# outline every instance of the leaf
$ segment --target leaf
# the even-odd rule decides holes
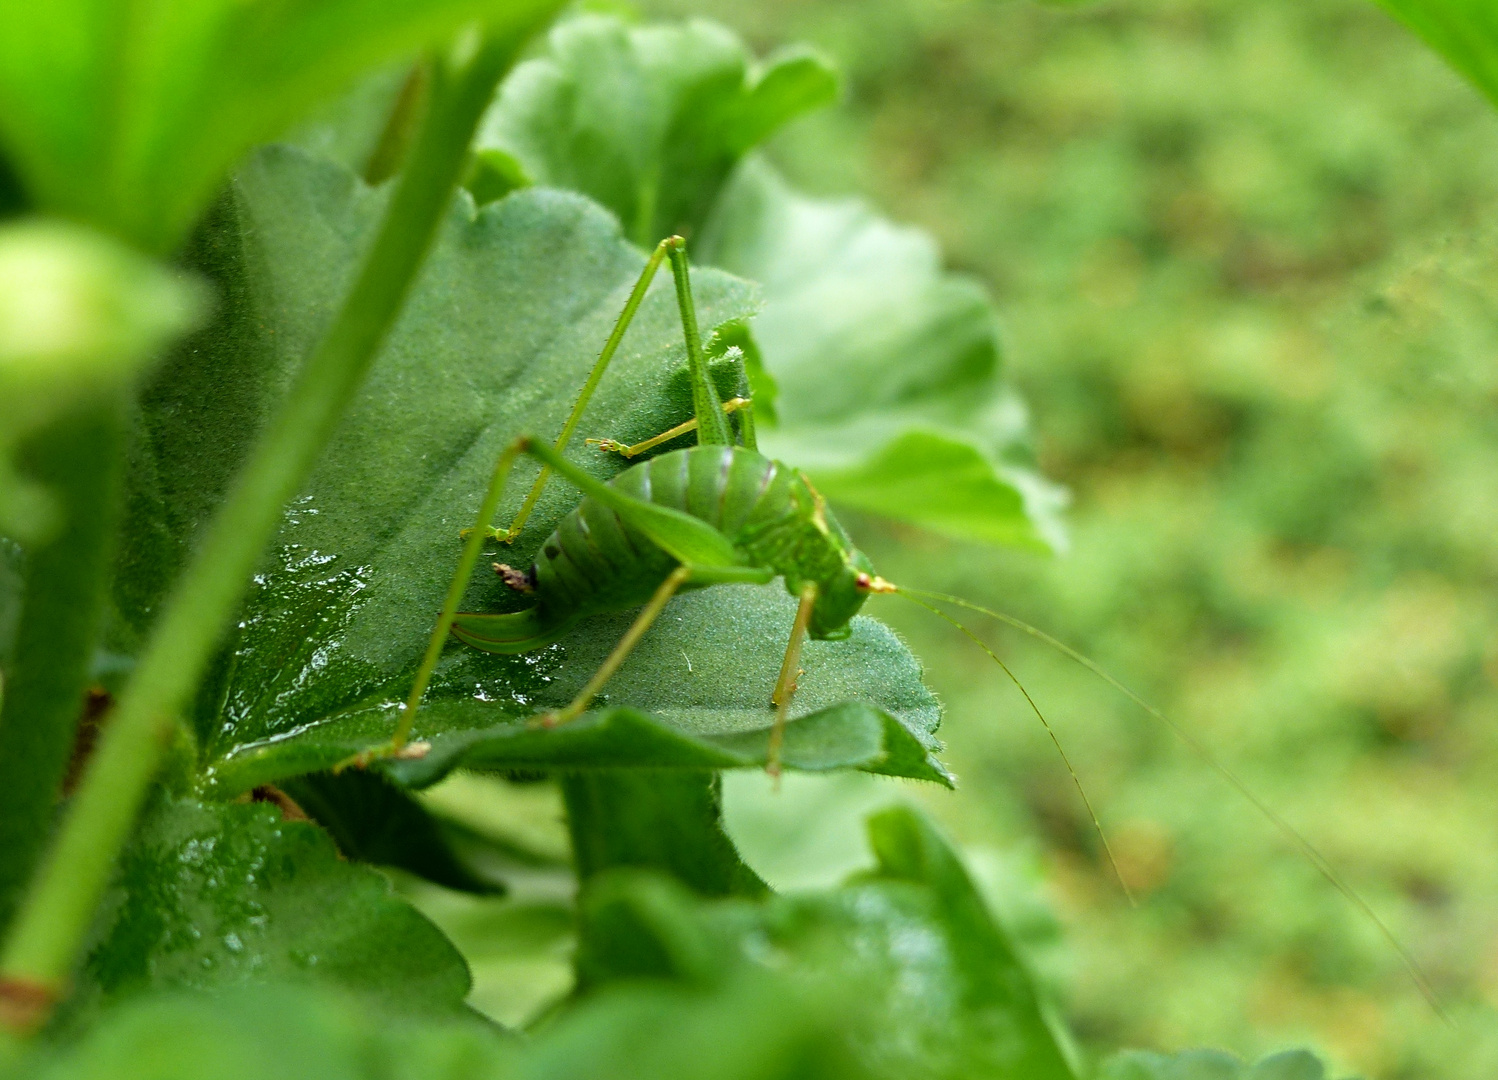
[[[512,1075],[506,1064],[513,1054],[497,1031],[472,1021],[444,1021],[370,1010],[367,1000],[303,986],[272,985],[208,995],[160,994],[111,1012],[95,1030],[33,1075],[45,1080],[195,1080],[210,1076],[217,1080],[438,1080],[499,1080]]]
[[[1488,0],[1379,0],[1383,5],[1399,18],[1498,105],[1498,9]]]
[[[36,206],[93,224],[158,253],[172,249],[220,186],[228,169],[255,143],[272,136],[318,101],[343,88],[362,70],[442,41],[473,20],[486,20],[496,36],[520,43],[543,24],[557,5],[551,0],[392,0],[372,5],[359,0],[316,0],[300,3],[227,0],[159,0],[141,5],[68,0],[42,4],[0,0],[0,137]]]
[[[116,882],[102,909],[98,940],[90,950],[79,987],[67,1006],[72,1019],[119,1000],[156,990],[216,988],[275,980],[325,983],[355,991],[381,1006],[410,1014],[448,1015],[460,1012],[470,983],[464,960],[431,923],[395,895],[384,876],[341,860],[329,836],[310,824],[282,821],[278,810],[259,804],[218,806],[164,798],[144,821],[120,861]]]
[[[839,987],[856,987],[861,1011],[844,1029],[848,1044],[860,1062],[876,1076],[901,1077],[1023,1076],[1030,1080],[1071,1080],[1074,1075],[1042,1011],[1032,982],[997,923],[991,919],[953,852],[915,811],[901,807],[875,816],[869,826],[881,868],[828,892],[771,897],[760,905],[738,900],[701,905],[672,882],[634,872],[603,877],[584,895],[578,972],[584,985],[599,986],[619,980],[666,978],[703,986],[717,983],[739,963],[762,964],[790,974],[814,993],[834,994]]]
[[[211,996],[164,995],[117,1010],[81,1042],[23,1074],[37,1080],[203,1080],[264,1080],[489,1080],[858,1080],[866,1075],[838,1052],[834,1035],[840,1011],[826,1002],[801,999],[790,986],[766,973],[748,972],[724,987],[704,994],[667,987],[640,987],[609,992],[567,1013],[523,1045],[473,1023],[442,1022],[371,1010],[360,999],[302,987],[272,986]]]
[[[939,252],[929,234],[890,223],[856,200],[819,200],[795,193],[764,161],[749,159],[724,191],[696,253],[700,259],[762,283],[766,305],[752,325],[765,367],[779,389],[779,425],[760,436],[767,453],[797,463],[835,503],[917,524],[948,535],[1045,551],[1061,548],[1065,536],[1057,516],[1063,494],[1036,474],[1024,448],[1028,418],[1023,405],[1000,376],[1000,347],[993,305],[978,282],[942,271]]]
[[[458,532],[471,523],[500,450],[522,432],[557,432],[644,261],[603,211],[576,195],[529,189],[478,211],[460,197],[389,342],[302,495],[293,504],[196,709],[204,790],[222,798],[289,776],[325,770],[349,754],[388,739],[459,555]],[[226,294],[223,315],[176,355],[144,394],[123,563],[117,576],[120,651],[145,632],[171,579],[293,367],[321,328],[356,265],[384,197],[338,167],[281,147],[253,157],[191,254]],[[769,703],[795,607],[779,587],[717,587],[675,599],[587,718],[555,731],[530,731],[524,719],[570,700],[620,637],[630,616],[598,618],[537,653],[508,658],[450,645],[417,720],[417,734],[434,745],[429,757],[390,769],[404,783],[429,784],[453,767],[726,767],[762,764],[773,713]],[[940,714],[913,658],[888,630],[863,618],[849,641],[810,644],[785,760],[795,768],[853,767],[943,781],[933,733]],[[680,328],[669,281],[652,289],[583,422],[582,432],[638,440],[691,416]],[[721,273],[695,271],[694,286],[704,331],[744,317],[755,308],[752,288]],[[514,547],[490,555],[523,567],[578,496],[567,484],[553,481]],[[519,606],[495,575],[480,573],[464,601],[468,611]],[[613,476],[622,463],[576,441],[568,457],[598,477]],[[513,476],[498,521],[510,520],[535,474],[528,462]],[[725,362],[717,371],[733,387],[743,370]]]
[[[332,835],[341,853],[354,860],[402,869],[448,888],[482,894],[504,893],[503,881],[477,868],[471,858],[477,836],[454,837],[446,824],[412,796],[376,773],[351,769],[337,774],[321,773],[283,781],[283,790],[299,807]]]
[[[707,21],[630,28],[614,16],[587,15],[563,21],[550,34],[548,55],[519,66],[507,81],[477,140],[478,154],[499,153],[498,172],[524,175],[530,182],[584,192],[615,212],[634,242],[648,248],[672,232],[690,235],[701,228],[724,180],[742,155],[791,119],[832,101],[838,89],[837,77],[824,59],[804,51],[779,55],[762,64],[753,63],[743,44],[729,30]]]
[[[722,826],[720,779],[717,774],[684,770],[632,770],[571,774],[562,779],[578,877],[583,883],[605,871],[622,867],[654,869],[671,875],[704,896],[761,896],[769,890],[763,881],[743,863]]]
[[[1250,1067],[1231,1054],[1213,1050],[1189,1050],[1170,1055],[1130,1050],[1114,1057],[1103,1066],[1099,1080],[1325,1080],[1325,1066],[1310,1052],[1303,1050],[1287,1051],[1268,1056]]]
[[[44,487],[20,474],[12,459],[21,440],[73,408],[109,401],[163,345],[200,323],[206,312],[206,297],[199,284],[141,257],[91,230],[56,222],[30,220],[0,226],[0,395],[6,406],[0,413],[0,533],[37,544],[60,526],[59,511]]]

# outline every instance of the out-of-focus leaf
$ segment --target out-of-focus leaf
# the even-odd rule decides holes
[[[394,894],[384,876],[341,860],[329,836],[311,824],[282,821],[279,811],[263,804],[215,805],[164,799],[147,817],[122,859],[77,991],[68,1006],[72,1018],[121,999],[154,990],[212,988],[279,980],[330,983],[407,1014],[444,1015],[460,1011],[470,983],[463,959],[431,923]]]
[[[1324,1080],[1326,1074],[1324,1064],[1307,1050],[1292,1050],[1271,1055],[1250,1066],[1231,1054],[1213,1050],[1191,1050],[1170,1055],[1132,1050],[1115,1056],[1104,1065],[1098,1080]]]
[[[393,0],[373,5],[357,0],[316,0],[300,3],[179,0],[141,4],[2,1],[0,18],[0,138],[36,205],[102,227],[153,251],[173,248],[221,183],[227,170],[253,143],[272,136],[318,101],[346,85],[356,74],[382,61],[413,53],[475,20],[486,21],[497,35],[523,40],[546,22],[557,0]]]
[[[772,898],[760,905],[735,900],[700,906],[674,883],[631,873],[601,879],[584,899],[578,973],[586,986],[639,978],[673,978],[708,986],[739,962],[767,964],[827,993],[836,986],[856,986],[863,1011],[846,1033],[854,1053],[876,1076],[960,1079],[975,1076],[1022,1076],[1030,1080],[1072,1080],[1074,1074],[1042,1010],[1029,974],[1019,962],[1002,929],[991,918],[953,852],[915,811],[897,807],[870,819],[871,836],[881,867],[832,891]]]
[[[196,718],[208,791],[223,797],[290,775],[325,770],[350,753],[388,738],[459,554],[458,531],[471,524],[499,451],[521,432],[557,432],[644,261],[608,215],[578,195],[523,191],[476,213],[464,196],[457,201],[401,320],[304,492],[293,504],[200,701]],[[193,253],[229,298],[222,318],[181,351],[146,392],[118,601],[135,634],[144,632],[173,574],[293,367],[319,333],[366,244],[384,198],[338,167],[283,147],[254,157]],[[393,770],[408,783],[431,783],[454,765],[578,768],[633,766],[715,768],[762,763],[774,711],[769,703],[795,607],[779,587],[716,588],[677,598],[609,686],[590,717],[552,731],[529,731],[526,718],[569,701],[622,634],[630,616],[599,618],[543,650],[511,658],[450,646],[418,718],[417,735],[434,743],[428,758]],[[850,640],[809,645],[786,753],[787,765],[817,769],[856,767],[939,780],[946,776],[933,757],[939,710],[900,641],[873,620],[859,619]],[[579,432],[633,439],[660,432],[691,416],[680,327],[669,282],[662,280],[646,299]],[[755,306],[750,286],[719,272],[693,274],[703,329],[744,318]],[[553,481],[515,545],[491,556],[523,567],[578,496],[567,484]],[[520,601],[491,573],[478,574],[463,605],[470,610],[514,608]],[[570,453],[584,468],[608,478],[622,465],[577,441]],[[528,462],[517,469],[498,520],[513,516],[535,472]],[[743,369],[725,357],[717,370],[734,387]]]
[[[743,863],[722,826],[721,790],[718,774],[677,769],[612,771],[570,774],[562,779],[577,873],[584,883],[604,871],[624,867],[656,870],[668,874],[705,896],[762,896],[769,890],[763,881]]]
[[[996,313],[978,282],[943,271],[937,245],[924,231],[893,225],[856,200],[822,200],[797,194],[763,161],[749,160],[725,190],[698,249],[699,258],[762,283],[766,305],[752,325],[767,370],[779,388],[779,425],[760,437],[767,452],[798,464],[833,501],[959,537],[1041,550],[1057,549],[1065,540],[1057,515],[1064,498],[1033,471],[1026,452],[1027,415],[1024,406],[1002,380]]]
[[[725,28],[708,22],[630,27],[612,16],[586,15],[562,23],[551,33],[549,56],[522,64],[507,81],[477,140],[479,158],[492,149],[507,155],[530,182],[582,191],[616,212],[633,241],[647,248],[671,233],[691,234],[701,228],[724,180],[742,155],[791,119],[831,101],[837,94],[838,78],[823,59],[804,51],[781,55],[756,65],[738,38]]]
[[[841,1001],[811,1000],[768,972],[746,970],[720,988],[704,991],[658,985],[611,989],[569,1012],[523,1045],[472,1022],[441,1021],[370,1009],[364,1000],[305,987],[275,985],[208,996],[162,995],[114,1011],[76,1046],[38,1059],[21,1075],[38,1080],[205,1080],[473,1080],[860,1080],[868,1075],[841,1048],[835,1034],[846,1008]]]
[[[792,981],[763,970],[739,968],[714,988],[650,984],[610,987],[594,995],[537,1037],[517,1066],[516,1076],[528,1080],[849,1080],[875,1076],[845,1049],[839,1033],[856,1008],[849,989],[813,997]]]
[[[455,842],[446,825],[412,796],[377,773],[349,768],[339,773],[319,773],[287,780],[281,786],[300,808],[332,835],[342,854],[359,861],[399,868],[451,889],[479,893],[503,893],[503,880],[484,873],[462,854],[464,844]]]
[[[1450,64],[1469,79],[1498,106],[1498,7],[1489,0],[1378,0],[1446,58]]]
[[[143,258],[91,230],[68,224],[34,219],[0,226],[0,401],[0,532],[34,544],[57,527],[57,509],[43,487],[19,474],[12,458],[21,439],[78,405],[107,399],[129,380],[145,360],[201,319],[206,299],[198,284]]]
[[[113,1011],[77,1045],[30,1074],[46,1080],[110,1080],[127,1075],[133,1080],[262,1080],[268,1076],[286,1080],[499,1080],[513,1075],[507,1065],[515,1049],[497,1030],[471,1020],[444,1020],[370,1009],[367,1000],[304,986],[281,984],[228,990],[214,995],[160,994]]]

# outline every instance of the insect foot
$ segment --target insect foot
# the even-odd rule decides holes
[[[599,451],[607,453],[619,453],[629,457],[630,447],[611,438],[589,438],[584,441],[588,445],[596,447]]]
[[[524,594],[535,593],[536,586],[529,572],[520,571],[506,564],[500,563],[494,563],[493,568],[508,587],[514,591]]]

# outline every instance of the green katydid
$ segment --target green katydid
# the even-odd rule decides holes
[[[684,240],[673,236],[661,242],[649,258],[555,442],[522,435],[502,452],[466,544],[393,738],[388,745],[359,756],[361,764],[382,756],[420,756],[425,746],[407,743],[419,705],[449,634],[483,651],[512,654],[541,649],[590,616],[639,608],[639,614],[597,671],[567,707],[535,717],[533,725],[551,728],[580,718],[677,592],[727,583],[769,584],[778,576],[798,602],[779,676],[768,700],[776,708],[767,751],[767,771],[778,775],[788,711],[800,673],[800,653],[806,637],[834,641],[848,636],[851,622],[870,594],[900,594],[953,624],[986,651],[1017,687],[1059,751],[1117,874],[1117,866],[1097,815],[1053,729],[1005,662],[967,627],[927,601],[942,601],[990,616],[1049,644],[1109,683],[1169,729],[1263,814],[1379,931],[1400,956],[1419,989],[1439,1012],[1439,1004],[1424,975],[1402,944],[1317,849],[1184,730],[1088,658],[1027,623],[957,598],[895,585],[878,576],[804,474],[757,452],[751,399],[721,401],[708,370],[696,319]],[[694,418],[632,447],[606,438],[586,441],[631,459],[695,429],[698,445],[649,458],[603,483],[562,456],[663,261],[671,264],[685,340]],[[509,587],[533,597],[533,604],[513,614],[459,613],[457,609],[486,539],[514,541],[554,472],[576,486],[584,496],[543,544],[536,561],[526,572],[495,564]],[[522,454],[538,460],[543,468],[508,529],[492,527],[513,464]]]

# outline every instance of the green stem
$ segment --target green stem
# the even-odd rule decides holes
[[[70,760],[103,608],[110,554],[118,516],[122,455],[123,399],[117,392],[109,400],[73,410],[30,442],[26,456],[27,472],[52,490],[61,503],[63,522],[58,536],[27,551],[23,574],[23,597],[14,653],[0,710],[0,862],[0,932],[9,923],[51,832],[62,782]]]
[[[704,356],[690,283],[685,241],[678,236],[669,241],[669,252],[684,332],[695,415],[698,421],[698,445],[732,445],[734,440]]]
[[[300,487],[392,325],[447,209],[475,128],[500,76],[533,26],[500,39],[476,41],[463,58],[435,62],[429,109],[371,252],[333,325],[304,366],[180,581],[111,723],[106,728],[53,848],[19,914],[0,964],[0,981],[60,991],[144,798],[178,714],[188,702],[264,548],[279,524],[283,505]]]

